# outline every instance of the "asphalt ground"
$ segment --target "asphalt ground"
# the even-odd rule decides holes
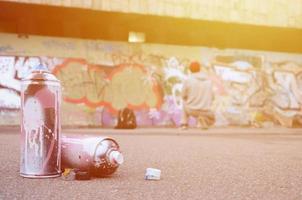
[[[75,129],[63,130],[64,134],[82,134],[106,136],[110,136],[117,140],[125,157],[125,163],[109,178],[95,178],[85,181],[66,181],[61,178],[41,179],[27,179],[19,176],[19,147],[20,137],[19,130],[14,128],[1,127],[0,135],[0,199],[111,199],[115,200],[126,199],[136,200],[147,199],[233,199],[263,199],[276,200],[280,199],[293,200],[302,200],[302,129],[286,129],[282,128],[262,129],[236,128],[200,130],[196,129],[191,129],[184,131],[172,128],[124,130],[102,129]],[[149,167],[161,169],[161,181],[152,181],[144,180],[145,169]]]

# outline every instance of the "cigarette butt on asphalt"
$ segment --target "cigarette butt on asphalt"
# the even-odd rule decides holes
[[[90,180],[91,177],[89,171],[82,171],[78,169],[66,168],[62,174],[62,179],[66,181],[79,180]]]
[[[75,180],[76,176],[76,174],[74,170],[70,168],[66,168],[62,174],[62,179],[66,181],[70,181]]]
[[[91,178],[89,171],[77,171],[75,174],[75,179],[78,180],[90,180]]]

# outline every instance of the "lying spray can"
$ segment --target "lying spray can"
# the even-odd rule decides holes
[[[44,178],[60,176],[61,172],[60,135],[60,112],[61,90],[60,82],[56,78],[55,76],[50,73],[46,67],[40,65],[35,68],[28,76],[21,81],[21,145],[20,168],[20,175],[24,177],[33,178]]]
[[[113,139],[108,137],[70,137],[62,136],[62,169],[70,168],[77,169],[83,171],[89,171],[92,176],[101,177],[107,176],[113,174],[117,169],[124,161],[124,159],[119,147],[118,143]]]

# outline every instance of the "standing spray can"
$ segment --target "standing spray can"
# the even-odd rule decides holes
[[[124,159],[119,147],[118,143],[113,139],[108,137],[90,137],[84,136],[70,137],[62,136],[62,168],[64,169],[68,168],[77,169],[81,171],[85,171],[89,172],[93,176],[98,177],[102,177],[107,176],[113,174],[122,163],[123,163]]]
[[[60,112],[61,90],[60,82],[56,78],[55,76],[50,73],[46,67],[39,65],[25,78],[21,82],[21,147],[20,170],[20,175],[24,177],[33,178],[40,178],[57,177],[61,175],[61,156],[60,133]]]

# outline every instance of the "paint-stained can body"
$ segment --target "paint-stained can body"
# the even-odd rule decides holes
[[[48,72],[47,68],[39,67],[21,81],[21,145],[20,168],[20,175],[24,177],[33,178],[40,178],[57,177],[61,175],[61,155],[60,132],[60,113],[61,91],[60,83],[55,76]]]
[[[119,147],[118,143],[113,139],[108,137],[98,137],[80,136],[76,136],[70,137],[62,136],[62,169],[67,168],[78,169],[82,171],[88,171],[92,176],[99,177],[107,176],[113,174],[122,163],[123,163],[124,159]]]

